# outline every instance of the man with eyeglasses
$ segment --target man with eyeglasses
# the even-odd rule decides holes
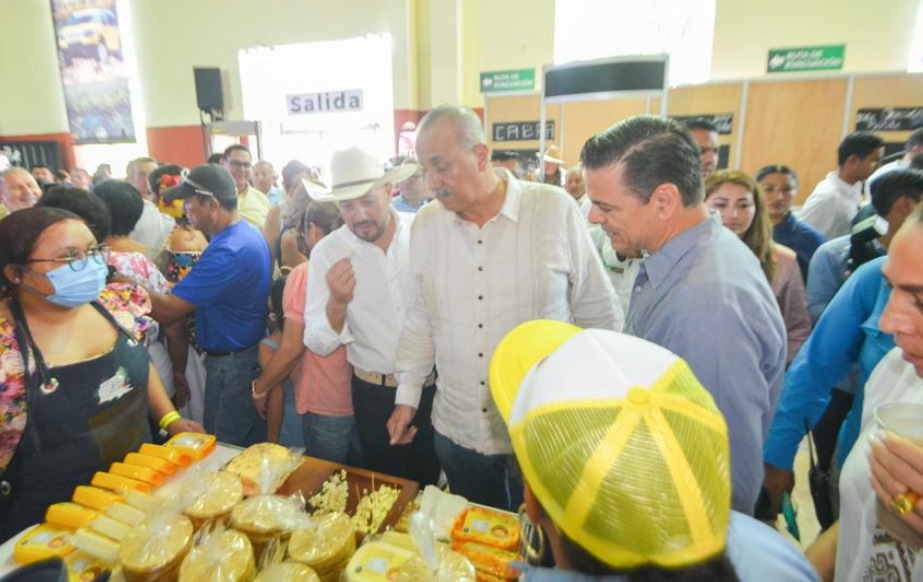
[[[264,336],[271,276],[271,260],[268,246],[260,231],[241,219],[238,208],[239,200],[235,179],[222,167],[214,164],[203,164],[183,174],[181,184],[160,193],[167,202],[183,199],[185,212],[193,227],[210,235],[211,241],[198,262],[169,295],[150,292],[153,306],[152,316],[163,324],[169,324],[195,310],[197,344],[206,352],[205,429],[223,442],[244,447],[266,439],[266,424],[258,416],[251,398],[251,384],[260,374],[257,346]]]
[[[252,164],[252,154],[246,146],[239,144],[232,144],[223,152],[221,165],[229,171],[235,182],[238,199],[238,212],[242,218],[258,229],[262,229],[271,206],[267,196],[251,185],[253,171]]]
[[[425,183],[425,177],[422,167],[416,173],[399,186],[400,190],[400,194],[392,199],[392,205],[394,209],[400,212],[415,213],[427,203],[430,199]],[[416,160],[412,158],[408,158],[401,164],[402,166],[413,165],[417,165]]]

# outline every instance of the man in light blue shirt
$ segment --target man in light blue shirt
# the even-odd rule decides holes
[[[705,209],[699,149],[685,128],[673,121],[655,117],[635,117],[620,123],[588,140],[580,157],[586,172],[587,192],[593,205],[589,218],[592,224],[600,224],[615,248],[622,256],[645,257],[634,287],[625,332],[663,346],[683,358],[715,399],[729,426],[733,491],[732,508],[751,515],[763,480],[763,467],[759,457],[782,386],[786,353],[785,328],[777,302],[753,252]]]
[[[427,203],[430,195],[426,187],[424,171],[420,165],[420,169],[415,174],[400,185],[400,194],[392,199],[392,207],[399,212],[411,213],[415,213]],[[408,159],[401,165],[416,164],[416,160]]]

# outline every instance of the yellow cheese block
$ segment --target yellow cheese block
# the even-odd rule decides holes
[[[139,450],[140,454],[154,457],[166,460],[174,463],[182,467],[187,467],[193,463],[193,458],[184,452],[180,448],[149,444],[143,444]]]
[[[118,475],[144,482],[154,487],[158,487],[163,484],[164,479],[164,475],[153,469],[131,465],[123,464],[125,463],[114,462],[110,467],[109,472]]]
[[[414,552],[385,542],[375,541],[363,545],[351,558],[345,571],[347,582],[391,582],[401,566],[414,556]]]
[[[90,508],[102,511],[113,503],[123,501],[121,496],[106,490],[91,486],[76,486],[72,500],[75,502]]]
[[[119,543],[101,534],[94,532],[87,528],[81,528],[74,533],[73,542],[76,548],[101,560],[108,563],[113,563],[117,558],[119,547]]]
[[[124,460],[125,464],[146,467],[157,471],[167,476],[173,476],[177,471],[179,466],[174,462],[160,458],[137,453],[129,453]]]
[[[73,502],[63,502],[54,504],[48,507],[45,517],[45,521],[50,525],[61,528],[64,528],[72,531],[86,526],[96,518],[100,513]]]
[[[207,456],[216,448],[216,436],[197,433],[183,432],[175,435],[165,444],[166,447],[176,449],[192,458],[194,461],[198,461]]]
[[[147,518],[147,513],[125,503],[117,502],[109,506],[106,510],[106,515],[111,518],[128,525],[133,526],[143,521]]]
[[[65,558],[65,562],[68,572],[69,582],[92,582],[98,578],[103,571],[111,569],[111,565],[102,560],[82,551],[76,550],[70,554]]]
[[[54,557],[63,557],[75,550],[74,546],[70,542],[70,535],[66,530],[57,528],[44,523],[35,527],[16,543],[13,550],[14,561],[22,565]]]
[[[130,490],[125,492],[125,502],[129,505],[146,513],[149,513],[157,503],[156,499],[149,493]]]
[[[153,489],[150,484],[124,476],[111,473],[101,472],[96,472],[91,482],[92,485],[98,487],[122,494],[128,490],[136,490],[145,492],[149,492]]]

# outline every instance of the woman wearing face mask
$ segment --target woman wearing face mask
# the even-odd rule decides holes
[[[170,402],[141,342],[150,324],[144,316],[150,303],[140,288],[123,286],[106,287],[106,247],[100,247],[86,224],[71,212],[55,208],[32,208],[5,219],[0,234],[0,409],[0,542],[30,525],[41,521],[48,505],[70,499],[75,486],[89,483],[96,471],[103,470],[151,438],[145,416],[149,413],[169,433],[202,430],[197,424],[180,418]]]
[[[772,231],[764,195],[755,181],[748,175],[739,171],[722,170],[712,174],[706,183],[706,206],[720,214],[722,223],[736,234],[754,252],[774,292],[786,325],[787,341],[787,352],[786,365],[790,364],[811,332],[811,321],[807,306],[804,283],[794,251],[772,241]]]

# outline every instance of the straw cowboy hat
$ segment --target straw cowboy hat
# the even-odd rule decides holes
[[[563,154],[558,147],[552,145],[546,148],[545,152],[541,159],[545,162],[563,165],[567,162],[563,158]]]
[[[375,156],[356,147],[334,152],[331,161],[331,174],[332,190],[322,184],[308,179],[302,179],[308,193],[314,200],[340,202],[360,198],[373,189],[388,183],[395,185],[406,180],[414,175],[419,168],[415,163],[398,166],[387,172]]]

